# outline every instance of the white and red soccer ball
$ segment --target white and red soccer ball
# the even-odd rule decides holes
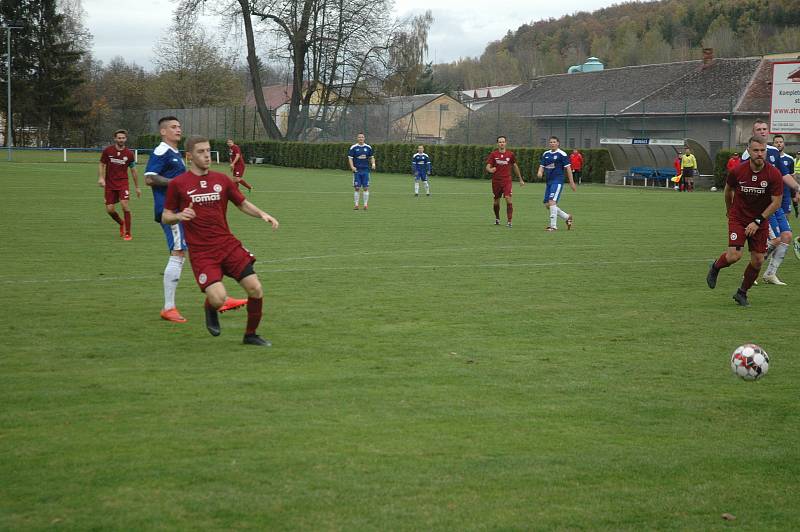
[[[739,377],[745,380],[751,381],[760,379],[768,372],[769,366],[769,357],[765,350],[756,344],[746,344],[736,348],[731,356],[730,363],[732,372]]]

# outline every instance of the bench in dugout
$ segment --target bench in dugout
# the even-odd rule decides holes
[[[627,185],[630,180],[630,185],[635,185],[637,180],[642,180],[645,187],[648,186],[648,182],[654,185],[661,184],[666,187],[670,185],[672,177],[676,175],[675,170],[670,168],[638,167],[631,167],[628,173],[623,176],[623,185]]]

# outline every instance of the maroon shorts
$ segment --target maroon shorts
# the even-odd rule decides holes
[[[243,176],[245,172],[245,168],[243,167],[235,167],[233,170],[233,176],[239,178],[243,177]]]
[[[199,252],[190,247],[189,254],[192,269],[197,283],[203,292],[211,284],[221,281],[224,274],[239,281],[242,273],[249,264],[255,262],[255,257],[239,243],[227,248]]]
[[[113,205],[117,203],[121,200],[129,201],[130,194],[128,189],[120,190],[116,190],[105,188],[105,205]]]
[[[492,181],[492,186],[493,194],[495,199],[499,198],[502,196],[508,198],[512,197],[512,183],[510,179],[505,181]]]
[[[751,252],[764,253],[767,251],[767,244],[769,228],[769,224],[765,223],[761,225],[754,235],[747,237],[745,234],[745,229],[747,225],[735,220],[729,220],[728,226],[729,228],[729,247],[743,247],[746,241],[748,243],[748,247]]]

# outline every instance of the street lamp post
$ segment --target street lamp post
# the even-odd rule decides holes
[[[21,29],[22,27],[21,23],[14,21],[7,21],[4,27],[7,37],[7,77],[6,81],[7,87],[7,135],[6,140],[8,161],[12,161],[12,147],[13,143],[12,128],[11,83],[11,30],[16,29]]]

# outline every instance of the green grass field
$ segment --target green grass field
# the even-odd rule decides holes
[[[231,207],[228,218],[235,233],[258,258],[257,269],[267,292],[261,333],[275,343],[270,350],[240,345],[246,314],[240,310],[222,315],[223,334],[215,339],[204,330],[201,297],[187,264],[178,292],[178,305],[190,323],[174,324],[159,320],[166,251],[161,229],[153,222],[151,193],[133,202],[134,241],[125,243],[104,211],[94,164],[0,164],[3,193],[0,226],[3,337],[0,349],[0,529],[496,530],[553,529],[797,530],[800,525],[800,417],[798,411],[797,289],[800,285],[800,262],[790,253],[779,273],[789,286],[754,286],[746,310],[731,300],[745,264],[722,271],[716,291],[705,287],[707,264],[724,250],[727,238],[722,194],[585,186],[563,195],[562,207],[575,215],[575,230],[547,234],[541,183],[515,188],[514,229],[493,226],[489,182],[433,177],[431,197],[413,198],[410,176],[374,174],[369,212],[353,211],[349,173],[250,166],[246,176],[257,188],[248,198],[281,220],[278,232]],[[732,349],[745,342],[759,342],[771,355],[770,374],[755,384],[735,379],[727,365]],[[240,297],[243,291],[228,279],[229,293]]]

